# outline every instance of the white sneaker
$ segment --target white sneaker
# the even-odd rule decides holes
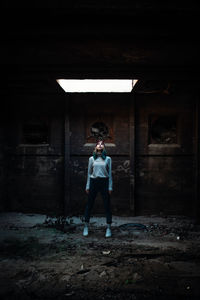
[[[83,232],[83,236],[88,236],[88,228],[89,227],[85,226]]]
[[[111,230],[112,229],[108,228],[107,227],[105,237],[111,237],[112,233],[111,234]]]

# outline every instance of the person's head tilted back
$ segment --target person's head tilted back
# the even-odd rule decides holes
[[[103,140],[98,140],[95,147],[93,154],[94,159],[98,159],[96,158],[100,156],[104,159],[106,158],[106,154],[105,145]]]

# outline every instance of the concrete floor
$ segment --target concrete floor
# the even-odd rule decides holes
[[[96,216],[91,218],[89,236],[86,238],[82,236],[83,225],[81,216],[61,219],[40,214],[26,214],[18,212],[0,213],[0,293],[1,299],[94,299],[153,299],[178,299],[199,299],[200,295],[200,227],[194,219],[183,216],[148,216],[126,217],[113,216],[112,237],[105,239],[105,218]]]

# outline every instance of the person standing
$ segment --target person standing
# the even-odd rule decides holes
[[[113,190],[112,185],[113,184],[112,179],[112,161],[111,157],[106,155],[105,145],[103,141],[99,140],[96,144],[93,154],[89,159],[88,166],[87,180],[86,187],[86,192],[88,196],[88,199],[84,215],[85,219],[85,223],[83,232],[83,236],[88,236],[88,231],[90,216],[95,200],[97,193],[100,192],[103,199],[104,207],[106,215],[106,219],[107,225],[105,237],[111,237],[112,212],[111,211],[110,197]]]

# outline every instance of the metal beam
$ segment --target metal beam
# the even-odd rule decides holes
[[[135,207],[135,104],[134,93],[132,93],[130,98],[130,102],[129,119],[129,125],[130,143],[130,208],[134,215],[136,214]]]
[[[65,103],[64,123],[64,214],[65,216],[69,215],[70,211],[70,130],[69,115],[70,101],[70,97],[66,98],[64,103]]]

